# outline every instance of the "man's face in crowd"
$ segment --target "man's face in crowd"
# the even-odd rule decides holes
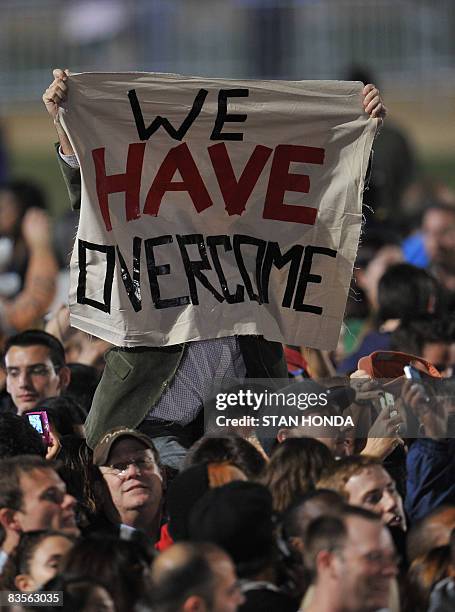
[[[430,261],[443,267],[455,271],[455,210],[452,212],[443,210],[431,209],[425,214],[422,225],[425,247]]]
[[[42,345],[34,345],[30,346],[12,346],[8,351],[5,357],[7,390],[20,415],[29,410],[33,410],[38,402],[49,397],[58,396],[69,382],[68,371],[66,367],[57,371],[51,360],[49,348]]]
[[[236,612],[238,608],[245,600],[240,591],[239,584],[234,565],[228,556],[221,553],[215,557],[211,559],[210,563],[212,571],[215,577],[214,594],[214,598],[212,612]]]
[[[121,519],[127,512],[138,511],[146,513],[152,518],[157,514],[161,507],[163,492],[162,476],[153,456],[153,452],[142,443],[134,438],[125,436],[116,441],[113,445],[107,460],[108,465],[100,467],[101,472],[107,485],[112,502]]]
[[[346,522],[348,534],[346,543],[342,548],[339,554],[338,578],[341,586],[343,600],[348,604],[349,610],[355,611],[369,612],[388,607],[391,581],[397,574],[397,566],[394,545],[388,530],[378,521],[372,521],[357,517],[347,517]]]
[[[67,493],[65,484],[52,468],[37,468],[20,476],[20,486],[22,493],[22,500],[21,509],[14,514],[21,531],[31,531],[45,529],[50,529],[75,534],[79,533],[76,523],[74,509],[76,503],[74,498]]]
[[[349,496],[349,503],[369,510],[381,516],[383,524],[393,527],[399,527],[406,530],[405,519],[402,500],[396,489],[394,481],[386,471],[380,466],[373,465],[362,470],[358,473],[352,476],[345,485],[345,489]]]

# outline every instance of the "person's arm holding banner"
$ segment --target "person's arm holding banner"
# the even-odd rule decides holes
[[[317,213],[316,207],[285,204],[281,192],[289,191],[309,193],[309,177],[303,174],[299,175],[290,172],[289,167],[292,161],[300,163],[306,162],[319,173],[328,171],[327,166],[331,169],[338,156],[333,156],[325,164],[323,142],[318,146],[309,146],[304,137],[296,137],[293,122],[284,123],[285,135],[281,134],[282,125],[278,123],[267,138],[267,110],[262,110],[271,93],[284,105],[284,109],[292,108],[288,101],[294,98],[297,102],[304,98],[310,104],[306,97],[305,86],[293,83],[273,84],[270,93],[268,83],[262,84],[242,82],[243,89],[223,89],[234,86],[217,79],[189,79],[166,75],[129,74],[125,75],[114,74],[97,76],[92,74],[74,76],[74,82],[63,70],[54,70],[54,80],[43,96],[46,107],[54,122],[60,140],[59,162],[65,177],[73,208],[80,207],[80,174],[73,153],[72,141],[82,164],[85,186],[93,188],[99,177],[102,192],[103,205],[94,191],[94,201],[83,200],[84,211],[90,215],[97,214],[96,235],[91,232],[96,226],[86,219],[84,232],[79,236],[79,260],[76,251],[74,260],[84,267],[84,272],[79,274],[77,306],[90,304],[80,329],[102,336],[104,331],[97,331],[97,320],[107,315],[111,318],[111,304],[103,301],[103,286],[92,285],[91,291],[86,292],[85,284],[80,285],[80,279],[88,278],[85,257],[92,257],[91,253],[110,253],[115,258],[116,274],[125,267],[124,275],[118,277],[121,283],[122,299],[130,300],[125,304],[136,319],[147,322],[147,338],[136,334],[134,326],[125,326],[129,338],[121,337],[124,329],[115,325],[114,318],[108,321],[114,335],[119,331],[117,346],[106,354],[106,367],[95,397],[86,425],[87,442],[92,447],[110,429],[117,426],[139,427],[146,433],[150,432],[151,422],[155,427],[155,435],[161,437],[175,434],[175,429],[166,425],[186,426],[198,413],[194,410],[190,420],[185,393],[189,391],[191,404],[198,395],[200,402],[204,403],[205,395],[195,388],[206,380],[211,380],[220,375],[216,365],[222,365],[221,379],[250,378],[282,379],[288,377],[278,332],[271,333],[267,320],[271,315],[262,310],[262,322],[257,308],[269,303],[267,297],[263,303],[248,284],[248,272],[245,267],[241,276],[246,287],[237,284],[238,291],[230,294],[217,254],[228,258],[227,265],[234,266],[227,277],[235,288],[234,274],[240,274],[238,259],[239,249],[233,261],[230,239],[247,240],[246,245],[262,243],[269,249],[279,248],[278,243],[264,241],[260,236],[254,237],[244,236],[246,230],[240,225],[238,234],[227,228],[246,210],[241,222],[249,215],[268,220],[262,227],[290,227],[296,236],[302,236],[301,223],[306,223],[306,229],[311,228]],[[351,190],[357,206],[361,186],[372,140],[373,131],[362,116],[358,95],[362,90],[364,111],[372,118],[381,120],[387,114],[378,90],[374,85],[366,85],[361,91],[358,84],[341,84],[326,83],[323,89],[313,82],[313,90],[329,105],[330,113],[326,112],[327,121],[331,121],[327,133],[334,134],[335,150],[340,136],[351,138],[353,154],[357,155],[357,174],[349,173]],[[127,198],[123,199],[115,219],[116,227],[112,228],[107,198],[110,193],[126,192],[124,177],[131,176],[129,166],[118,175],[112,169],[106,170],[104,156],[105,150],[109,156],[104,134],[100,139],[92,141],[99,125],[94,114],[87,116],[85,106],[78,105],[78,101],[85,100],[85,92],[90,92],[89,104],[96,103],[101,114],[108,108],[109,135],[123,130],[125,147],[122,151],[131,151],[135,161],[131,168],[139,168],[134,177],[141,176],[142,160],[156,146],[161,147],[165,157],[154,180],[143,209],[138,203],[138,210],[126,209],[126,219],[122,207],[128,207]],[[327,245],[305,242],[306,246],[297,245],[292,251],[293,261],[293,292],[297,293],[292,307],[291,282],[283,300],[290,303],[281,305],[301,317],[307,308],[303,301],[304,294],[297,298],[298,291],[305,291],[306,284],[320,282],[313,279],[322,277],[310,274],[312,253],[323,253],[319,257],[334,261],[336,252],[327,241]],[[146,261],[153,300],[145,299],[145,289],[138,302],[137,295],[126,287],[132,278],[128,268],[132,266],[121,259],[131,248],[130,244],[121,245],[123,229],[128,230],[133,224],[127,225],[132,220],[140,235],[135,242],[145,247],[140,257],[152,259]],[[189,259],[183,239],[187,239],[194,245],[194,234],[204,227],[212,227],[210,220],[217,215],[215,223],[221,223],[214,236],[207,236],[207,241],[220,238],[219,234],[225,233],[226,242],[222,246],[207,242],[213,261],[213,267],[201,267],[217,277],[221,287],[213,292],[214,287],[198,269],[199,264],[205,266],[202,261],[197,262],[194,273],[184,258]],[[193,287],[191,295],[165,299],[160,298],[158,283],[149,274],[159,276],[162,283],[176,279]],[[205,179],[219,185],[218,200],[224,207],[214,205],[197,167],[198,154],[207,159],[206,170],[215,170]],[[229,154],[238,155],[242,148],[246,151],[254,148],[240,178],[236,177],[232,166],[225,171],[230,161]],[[156,266],[153,257],[153,250],[156,246],[163,253],[174,251],[179,258],[181,252],[183,259],[174,260],[176,264]],[[247,114],[230,112],[241,96],[251,119],[251,137],[242,142]],[[140,102],[144,87],[153,92],[153,108],[147,112],[147,120],[143,119]],[[71,137],[71,143],[58,118],[57,111],[69,91],[70,96],[69,112],[63,118]],[[158,211],[164,192],[183,191],[184,198],[173,198],[172,203]],[[210,287],[205,304],[198,303],[195,279],[206,289]],[[214,299],[226,306],[227,322],[215,315],[218,304],[211,305]],[[162,117],[161,106],[164,102],[178,113],[170,120]],[[272,265],[284,267],[280,262],[284,255],[269,250]],[[339,107],[342,113],[341,122],[352,123],[354,127],[336,131],[332,124],[339,125]],[[173,181],[175,171],[172,166],[190,173],[180,182]],[[176,266],[182,268],[182,261],[184,265],[184,275],[166,278]],[[179,417],[169,402],[169,394],[179,410],[187,415],[186,420]],[[128,131],[122,121],[123,109],[130,111]],[[356,147],[357,140],[352,141],[351,134],[363,135],[360,147]],[[242,320],[243,302],[248,303],[249,316]],[[230,357],[227,364],[220,358],[220,350],[227,351]],[[177,104],[168,104],[168,90],[176,96]],[[297,274],[304,249],[308,254],[301,268],[300,277]],[[119,95],[116,99],[110,97],[111,85],[117,88]],[[204,306],[212,317],[205,328]],[[310,311],[317,319],[323,307],[315,307]],[[168,224],[176,230],[160,230],[160,223]],[[176,236],[156,236],[157,232],[166,233],[175,231]],[[176,320],[173,313],[184,313],[183,321]],[[143,166],[144,173],[152,170],[147,160]],[[191,172],[196,179],[198,187],[193,191]],[[124,308],[115,304],[115,313],[126,312]],[[202,107],[206,102],[209,112],[199,115]],[[180,215],[172,212],[174,206],[182,206]],[[173,282],[172,289],[180,295],[181,288]],[[73,311],[72,315],[78,327],[82,319],[77,317]],[[235,197],[236,192],[243,200],[243,209]],[[264,138],[264,145],[254,145],[258,138]],[[155,326],[169,320],[169,328]],[[89,166],[84,166],[83,151],[89,154],[85,159]],[[291,159],[294,152],[305,159]],[[272,122],[279,121],[281,114],[277,113]],[[357,219],[362,216],[357,213],[348,218]],[[327,345],[334,339],[327,333]],[[102,88],[107,84],[103,79],[109,79],[109,89]],[[191,100],[193,96],[193,105],[186,103],[187,97]],[[234,133],[235,127],[227,122],[240,124]],[[163,194],[156,195],[156,190],[164,189]],[[306,106],[301,108],[300,117],[306,111]],[[212,141],[234,141],[238,142],[220,142],[214,145]],[[253,192],[252,202],[248,202],[248,196]],[[198,201],[198,197],[202,192],[204,201]],[[111,186],[106,187],[105,179],[110,183],[114,181]],[[268,334],[268,340],[257,334]],[[263,173],[267,160],[272,160]],[[184,164],[179,155],[186,155]],[[340,96],[332,96],[327,93],[334,92]],[[293,116],[295,122],[299,117],[298,113]],[[149,116],[155,112],[155,121]],[[97,237],[102,233],[106,235],[102,239]],[[340,202],[340,215],[344,209]],[[143,281],[147,280],[146,275],[142,273]],[[165,464],[162,450],[158,448]],[[190,126],[192,131],[185,137]],[[185,222],[194,225],[185,227]],[[136,283],[142,282],[139,275]],[[92,332],[83,327],[92,327]],[[150,121],[150,125],[146,129],[145,124]],[[175,445],[171,452],[176,454]],[[270,282],[264,277],[263,283]],[[140,153],[140,163],[136,159]],[[338,193],[346,191],[342,187]],[[120,98],[121,106],[116,105]],[[339,178],[346,175],[338,173]],[[255,184],[260,186],[254,191]],[[297,287],[296,278],[300,279]]]
[[[59,108],[61,103],[65,101],[67,93],[67,81],[69,74],[69,70],[54,69],[53,73],[54,79],[46,90],[43,95],[43,101],[49,114],[53,121],[58,138],[57,148],[58,154],[57,158],[68,192],[72,210],[80,210],[81,186],[81,177],[78,162],[67,134],[59,118]]]
[[[379,91],[374,84],[366,84],[363,90],[363,105],[366,113],[369,114],[370,118],[376,118],[382,120],[384,119],[387,113],[387,110],[383,102]]]
[[[193,356],[183,343],[172,346],[152,348],[145,346],[135,348],[115,347],[105,354],[106,365],[85,426],[87,442],[92,449],[107,431],[120,426],[134,428],[141,426],[146,433],[152,436],[159,451],[162,462],[174,468],[178,468],[186,453],[179,440],[188,435],[186,431],[182,434],[183,428],[172,422],[155,423],[144,418],[149,408],[159,406],[161,397],[176,379],[176,372],[182,370],[181,363]],[[58,108],[66,100],[68,71],[54,69],[54,79],[43,95],[43,100],[57,131],[59,142],[56,147],[58,160],[68,191],[72,208],[78,210],[81,203],[81,176],[77,159],[68,137],[58,118]],[[260,336],[243,336],[239,340],[242,356],[249,367],[250,377],[263,378],[272,377],[278,379],[288,377],[281,344],[267,341]],[[179,375],[186,385],[185,376]],[[163,441],[160,445],[157,436]],[[205,361],[212,357],[210,353]],[[193,380],[192,385],[198,384]]]
[[[62,154],[68,156],[75,155],[68,137],[63,127],[60,122],[58,113],[60,104],[66,99],[67,90],[67,86],[66,82],[69,75],[69,70],[54,69],[53,74],[54,80],[45,91],[43,95],[43,101],[49,114],[53,120],[59,139]]]

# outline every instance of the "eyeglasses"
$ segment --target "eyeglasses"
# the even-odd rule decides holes
[[[156,465],[154,459],[151,457],[141,457],[137,458],[131,458],[124,461],[109,465],[103,466],[104,468],[103,473],[113,475],[120,477],[124,477],[128,470],[131,465],[134,465],[139,472],[145,471],[150,469]]]

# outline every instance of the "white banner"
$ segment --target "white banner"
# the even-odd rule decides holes
[[[120,346],[159,346],[232,335],[259,334],[271,340],[326,349],[335,347],[339,334],[360,233],[363,184],[377,121],[368,118],[362,108],[362,83],[327,81],[236,81],[144,73],[83,73],[68,78],[69,95],[61,116],[82,167],[82,199],[79,229],[71,263],[70,322],[78,328]]]

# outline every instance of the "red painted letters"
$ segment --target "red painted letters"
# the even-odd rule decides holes
[[[308,193],[310,188],[310,181],[308,175],[289,173],[290,162],[299,162],[315,164],[323,164],[325,150],[321,148],[293,145],[278,145],[275,150],[269,181],[264,209],[263,218],[284,221],[314,225],[318,209],[306,206],[288,205],[283,202],[286,191]]]
[[[162,199],[164,195],[167,191],[187,191],[198,213],[213,205],[212,201],[189,149],[186,143],[180,145],[171,149],[166,156],[157,173],[150,189],[147,195],[143,212],[145,214],[157,216]],[[174,182],[172,180],[177,170],[180,172],[183,180]]]
[[[273,150],[267,147],[260,145],[256,146],[243,171],[238,181],[235,176],[226,146],[223,142],[209,147],[208,150],[217,179],[225,204],[226,211],[230,215],[236,214],[241,215],[244,211],[248,200],[256,184],[263,169]]]
[[[107,176],[105,164],[105,147],[91,151],[94,162],[96,175],[96,186],[98,199],[101,212],[107,231],[112,230],[108,201],[109,194],[114,193],[125,192],[126,221],[129,221],[140,217],[140,203],[139,199],[140,191],[142,167],[146,143],[138,143],[134,144],[130,144],[128,150],[126,173]]]
[[[309,175],[288,172],[291,162],[323,165],[325,150],[321,148],[293,145],[279,145],[275,148],[268,184],[263,213],[263,218],[312,225],[316,222],[317,208],[300,205],[290,205],[283,202],[286,191],[308,193],[310,189]],[[158,216],[163,196],[169,191],[183,191],[188,193],[197,212],[200,213],[214,204],[189,148],[186,142],[170,149],[158,170],[146,197],[143,214]],[[96,176],[96,187],[100,209],[107,231],[112,230],[109,208],[108,196],[113,193],[125,192],[125,209],[127,222],[141,217],[140,204],[141,177],[146,143],[129,144],[125,173],[106,176],[105,148],[92,150]],[[260,145],[256,146],[238,179],[235,175],[226,145],[221,143],[207,147],[208,154],[225,203],[225,209],[228,215],[240,215],[245,211],[248,201],[272,152],[271,148]],[[172,181],[177,171],[182,177],[182,181]]]

